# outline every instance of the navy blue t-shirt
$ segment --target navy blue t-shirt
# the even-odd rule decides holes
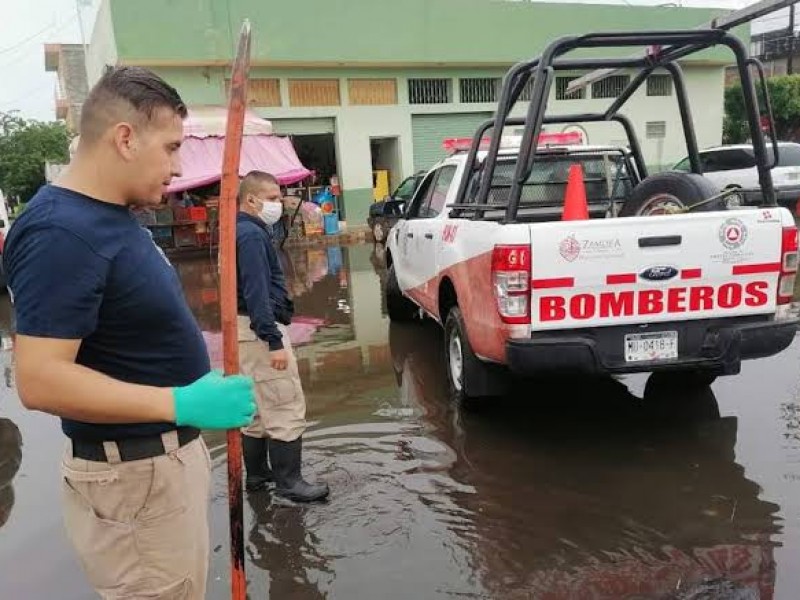
[[[186,302],[177,273],[153,240],[149,231],[139,225],[126,207],[100,201],[64,188],[48,185],[40,189],[10,230],[3,259],[14,304],[17,334],[30,336],[82,340],[75,362],[121,381],[164,387],[181,386],[191,383],[210,371],[209,358],[202,334]],[[62,429],[69,437],[96,440],[110,440],[156,434],[176,428],[174,424],[160,423],[117,425],[85,423],[62,418]]]

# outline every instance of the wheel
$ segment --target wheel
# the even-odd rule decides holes
[[[386,237],[386,232],[384,231],[384,227],[382,223],[376,222],[373,226],[372,231],[375,242],[380,243],[384,242]]]
[[[400,289],[397,279],[394,265],[391,265],[388,270],[386,288],[386,292],[387,310],[390,320],[400,322],[410,321],[414,319],[418,313],[418,309],[415,304],[403,295]]]
[[[727,204],[723,197],[703,204],[698,204],[720,193],[719,189],[709,180],[699,175],[692,173],[667,172],[654,175],[647,178],[634,188],[630,196],[624,203],[619,213],[619,217],[643,216],[676,214],[695,205],[691,210],[695,212],[726,210]]]
[[[485,363],[478,358],[473,351],[466,334],[466,329],[461,311],[458,306],[454,306],[448,313],[445,323],[444,333],[445,339],[445,364],[450,396],[457,403],[468,405],[472,401],[481,397],[499,395],[507,390],[508,375],[498,366]]]

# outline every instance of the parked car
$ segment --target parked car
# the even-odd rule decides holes
[[[391,195],[387,197],[382,201],[376,202],[370,206],[369,215],[367,221],[376,242],[381,243],[385,242],[388,233],[391,228],[403,215],[407,201],[411,199],[419,184],[425,175],[424,170],[404,179]]]
[[[721,189],[738,188],[751,191],[734,196],[740,205],[758,205],[760,201],[758,189],[759,184],[755,158],[752,145],[740,144],[714,147],[703,150],[699,153],[703,175]],[[800,197],[800,144],[791,142],[778,142],[778,162],[772,170],[772,177],[778,203],[795,211]],[[675,164],[673,170],[687,172],[691,171],[688,157]],[[767,142],[767,160],[772,161],[772,145]]]

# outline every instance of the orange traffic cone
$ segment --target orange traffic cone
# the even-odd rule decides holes
[[[578,164],[572,164],[569,170],[569,174],[566,188],[564,205],[562,217],[562,221],[573,220],[585,220],[589,219],[588,207],[583,177],[582,165]]]

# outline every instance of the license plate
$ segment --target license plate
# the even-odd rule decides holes
[[[678,333],[675,331],[658,332],[639,334],[630,334],[625,336],[625,356],[627,362],[638,362],[673,359],[678,357]]]

